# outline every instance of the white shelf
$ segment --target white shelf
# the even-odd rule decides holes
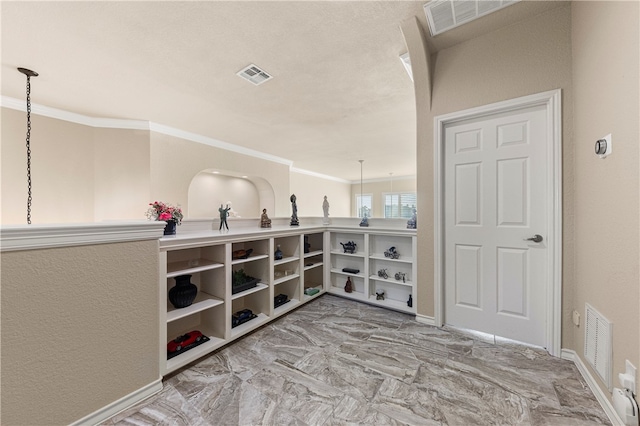
[[[319,256],[323,254],[323,251],[321,250],[315,250],[317,251],[313,251],[304,254],[304,258],[314,257],[315,256]]]
[[[364,278],[364,275],[361,273],[354,274],[354,273],[343,272],[342,270],[334,268],[332,268],[331,271],[331,273],[333,273],[348,276],[353,276],[357,277]]]
[[[331,254],[344,256],[351,257],[355,257],[364,258],[365,256],[364,252],[357,252],[352,254],[350,253],[344,253],[343,251],[337,250],[333,250],[332,249]]]
[[[257,283],[256,287],[251,288],[247,290],[232,295],[232,300],[234,300],[248,295],[265,289],[269,287],[268,286],[262,283]]]
[[[240,325],[236,327],[231,329],[231,337],[236,338],[251,331],[256,328],[267,322],[270,318],[263,313],[259,313],[257,317]]]
[[[367,297],[363,294],[365,293],[355,292],[347,293],[343,288],[337,287],[331,287],[329,291],[332,294],[334,294],[348,298],[361,301],[367,301]]]
[[[369,302],[372,304],[379,305],[379,306],[410,313],[414,313],[415,311],[413,307],[409,307],[406,302],[403,302],[391,299],[377,300],[375,295],[371,295],[369,298]]]
[[[205,355],[222,346],[227,342],[226,340],[209,335],[210,340],[189,350],[166,361],[166,365],[167,373],[174,371],[183,366]]]
[[[274,309],[274,317],[279,316],[291,310],[300,305],[300,301],[297,299],[290,299],[288,302]]]
[[[386,257],[382,254],[372,254],[371,256],[370,254],[370,259],[381,260],[392,262],[396,262],[412,264],[412,259],[405,257],[401,257],[398,259],[391,259],[393,258]]]
[[[258,255],[252,255],[245,259],[236,259],[231,261],[232,265],[235,265],[249,262],[267,258],[270,256],[266,254],[260,254]]]
[[[319,286],[311,287],[305,287],[305,289],[308,288],[315,288],[319,290],[319,292],[313,295],[309,295],[303,294],[303,301],[307,301],[317,297],[320,295],[325,293],[325,292],[320,284]]]
[[[297,278],[301,275],[297,274],[294,274],[290,275],[284,276],[275,280],[274,281],[274,286],[293,279],[296,278]]]
[[[184,308],[175,308],[169,303],[167,304],[168,310],[166,318],[168,323],[205,310],[224,304],[224,301],[206,293],[199,291],[193,304]]]
[[[279,265],[292,262],[297,261],[301,258],[298,257],[293,256],[289,257],[283,257],[282,259],[273,261],[275,266]]]
[[[167,266],[167,278],[170,278],[182,275],[198,273],[203,271],[215,269],[224,267],[224,264],[215,262],[210,260],[200,258],[202,259],[197,259],[198,265],[194,266],[190,266],[190,262],[194,261],[183,261],[168,263]]]
[[[372,280],[389,283],[392,284],[413,287],[413,283],[409,281],[404,282],[400,280],[391,279],[391,278],[387,279],[380,277],[376,275],[371,275],[368,279]]]
[[[322,266],[325,263],[321,262],[317,262],[319,263],[314,263],[314,264],[310,266],[306,266],[304,267],[304,271],[305,271]]]

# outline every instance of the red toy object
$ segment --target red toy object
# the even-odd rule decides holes
[[[203,340],[204,336],[200,331],[194,330],[178,337],[167,344],[167,349],[168,353],[178,352],[187,347]]]

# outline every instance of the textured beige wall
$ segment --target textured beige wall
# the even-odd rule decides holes
[[[608,2],[572,2],[572,24],[575,146],[575,214],[573,218],[575,233],[575,282],[573,303],[566,308],[576,309],[584,316],[585,303],[589,303],[613,323],[613,385],[618,386],[617,373],[624,372],[625,358],[640,367],[639,337],[640,333],[640,258],[640,219],[639,200],[640,196],[639,171],[640,167],[639,88],[639,14],[639,2]],[[593,152],[595,141],[609,133],[613,136],[613,154],[604,160],[599,159]],[[584,359],[584,326],[573,328],[574,344],[568,347],[574,350]]]
[[[301,173],[291,172],[290,179],[290,192],[296,194],[298,211],[298,217],[313,216],[324,216],[322,205],[325,194],[330,204],[329,217],[349,217],[351,205],[350,189],[351,185],[347,183],[324,179]],[[291,215],[290,208],[287,216]]]
[[[557,8],[527,20],[441,51],[431,57],[433,64],[432,92],[430,101],[424,68],[417,75],[414,67],[414,76],[423,82],[417,87],[418,129],[418,145],[417,149],[419,222],[418,231],[419,284],[421,296],[417,302],[417,310],[420,315],[434,316],[433,291],[433,237],[433,120],[435,116],[554,89],[562,89],[563,139],[564,233],[564,278],[563,299],[565,303],[569,300],[574,283],[572,277],[573,264],[572,255],[572,193],[573,169],[571,63],[571,13],[569,5],[563,4]],[[563,313],[563,324],[567,324],[572,304],[567,304]],[[565,341],[571,334],[571,329],[563,326],[563,346],[568,345]],[[407,45],[415,44],[412,33],[406,32]]]
[[[146,206],[150,201],[150,148],[148,131],[97,128],[92,130],[94,135],[94,164],[95,200],[94,221],[134,219],[143,219]]]
[[[32,216],[32,224],[76,222],[92,222],[94,218],[94,185],[93,166],[94,152],[92,128],[32,114],[31,150],[32,154],[31,168],[33,193]],[[0,141],[2,185],[1,190],[2,201],[1,222],[5,224],[26,224],[27,183],[26,174],[26,113],[1,107],[2,132]]]
[[[272,186],[275,196],[275,212],[270,213],[270,216],[290,216],[289,187],[289,166],[248,156],[206,145],[189,141],[172,136],[152,132],[150,156],[151,160],[151,198],[175,204],[181,204],[188,218],[188,190],[193,177],[204,170],[214,169],[219,170],[224,174],[237,174],[266,179]]]
[[[197,218],[212,219],[219,218],[219,209],[221,204],[225,205],[230,201],[232,210],[239,216],[245,218],[259,218],[261,213],[259,192],[255,185],[246,179],[202,172],[193,177],[188,190],[188,217],[192,219]]]
[[[371,217],[380,218],[384,217],[384,203],[383,194],[391,192],[417,192],[416,183],[416,178],[407,179],[405,178],[395,178],[392,183],[391,180],[368,182],[363,182],[362,189],[363,194],[372,194],[372,209],[373,211]],[[351,207],[349,216],[357,217],[356,206],[356,196],[361,193],[361,187],[360,183],[351,184]]]
[[[158,340],[158,241],[145,241],[2,253],[2,299],[1,304],[2,336],[1,424],[6,425],[59,425],[73,422],[138,389],[159,379]]]

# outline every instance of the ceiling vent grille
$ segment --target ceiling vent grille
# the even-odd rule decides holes
[[[251,64],[246,67],[237,73],[237,75],[247,80],[255,85],[259,85],[273,78],[272,76],[260,68],[253,64]]]
[[[429,25],[431,35],[434,36],[488,14],[496,11],[519,1],[520,0],[434,0],[424,5],[425,12]]]

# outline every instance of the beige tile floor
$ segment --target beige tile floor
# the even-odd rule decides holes
[[[542,350],[506,342],[495,344],[458,331],[440,329],[418,323],[410,316],[329,295],[325,295],[165,379],[163,390],[157,395],[115,416],[104,424],[111,425],[332,425],[355,424],[379,425],[396,424],[431,425],[582,425],[609,424],[607,417],[572,362],[552,357]]]

